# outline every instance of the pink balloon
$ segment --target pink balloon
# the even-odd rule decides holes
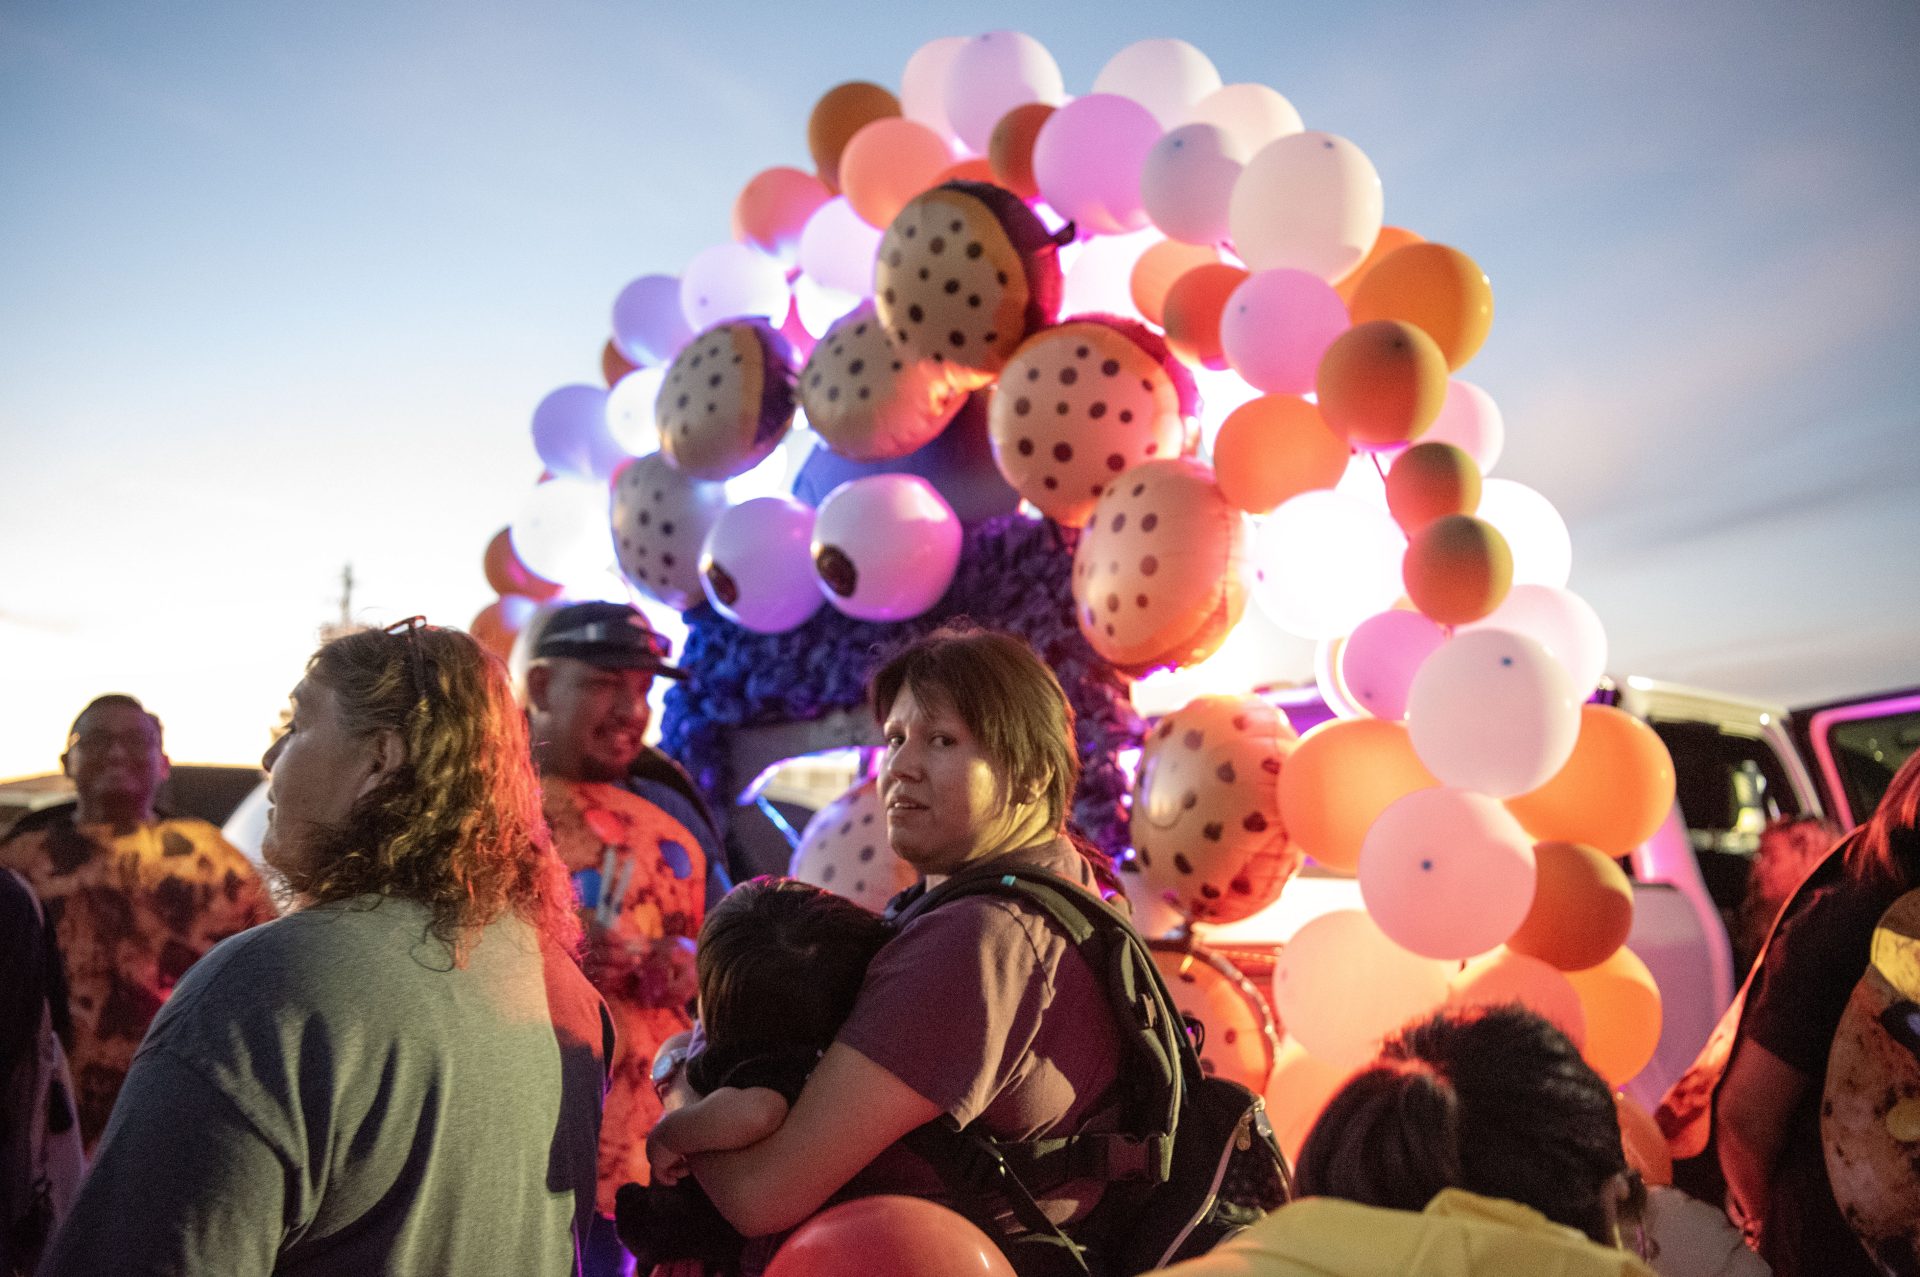
[[[1353,703],[1377,718],[1397,720],[1405,716],[1408,691],[1421,664],[1447,640],[1444,629],[1420,613],[1395,609],[1376,614],[1359,623],[1347,639],[1339,658],[1340,680]]]
[[[798,261],[806,277],[819,286],[858,298],[873,295],[875,262],[883,232],[862,220],[843,196],[836,196],[815,210],[802,232]]]
[[[1375,821],[1363,839],[1357,877],[1368,912],[1388,937],[1411,952],[1438,959],[1461,959],[1480,954],[1505,941],[1525,919],[1534,897],[1536,873],[1532,839],[1497,799],[1463,789],[1439,788],[1414,791],[1390,805]]]
[[[952,54],[946,71],[944,104],[947,121],[963,143],[974,153],[985,153],[995,125],[1010,109],[1029,102],[1058,103],[1064,98],[1064,81],[1057,63],[1041,42],[1021,32],[1001,30],[970,38]]]
[[[1274,1007],[1290,1035],[1315,1057],[1332,1064],[1356,1068],[1376,1055],[1381,1039],[1410,1020],[1432,1011],[1445,999],[1449,968],[1447,964],[1414,954],[1392,941],[1367,913],[1352,909],[1326,913],[1305,924],[1283,948],[1274,969]]]
[[[623,288],[613,304],[612,324],[615,343],[623,354],[641,366],[667,364],[694,335],[680,306],[680,278],[670,275],[652,274],[637,278]]]
[[[1449,1005],[1463,1007],[1518,1003],[1542,1016],[1561,1030],[1580,1048],[1586,1041],[1586,1013],[1572,984],[1562,972],[1540,959],[1510,951],[1502,946],[1469,962],[1450,982]]]
[[[1504,445],[1503,417],[1496,403],[1486,391],[1468,381],[1451,380],[1439,416],[1420,438],[1420,442],[1442,442],[1454,444],[1472,456],[1484,476],[1490,472],[1502,453]]]
[[[1059,214],[1077,223],[1082,234],[1109,235],[1141,229],[1149,223],[1141,201],[1141,177],[1148,155],[1163,132],[1152,112],[1134,100],[1110,94],[1091,94],[1060,107],[1042,124],[1033,149],[1033,172],[1042,196]]]
[[[1251,385],[1266,393],[1307,394],[1314,390],[1318,367],[1329,345],[1352,326],[1346,306],[1334,288],[1316,275],[1289,268],[1252,273],[1229,297],[1219,324],[1221,344],[1229,365]]]
[[[1502,798],[1529,792],[1548,781],[1570,758],[1579,730],[1581,700],[1568,673],[1538,641],[1509,631],[1488,629],[1457,633],[1429,657],[1414,678],[1408,697],[1407,722],[1416,755],[1442,783]]]

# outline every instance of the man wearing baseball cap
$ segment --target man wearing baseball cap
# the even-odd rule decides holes
[[[585,970],[613,1011],[618,1038],[602,1122],[599,1174],[601,1224],[588,1239],[584,1263],[587,1274],[621,1273],[627,1261],[611,1226],[615,1192],[621,1185],[649,1178],[644,1139],[660,1112],[649,1070],[658,1044],[692,1026],[687,1007],[695,995],[693,948],[708,900],[727,890],[723,848],[705,805],[683,769],[643,739],[650,719],[649,696],[655,677],[688,678],[670,662],[670,646],[638,610],[617,602],[585,602],[559,607],[531,637],[525,690],[532,745],[542,776],[545,811],[557,849],[571,872],[587,935]]]

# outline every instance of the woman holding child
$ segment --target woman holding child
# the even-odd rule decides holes
[[[900,1146],[909,1133],[940,1118],[957,1127],[977,1121],[998,1138],[1025,1140],[1079,1131],[1105,1107],[1123,1048],[1101,979],[1040,913],[1005,895],[967,895],[913,917],[872,960],[851,1009],[776,1130],[749,1146],[719,1152],[677,1113],[662,1120],[649,1143],[656,1167],[686,1163],[724,1217],[748,1237],[790,1230],[836,1196],[888,1192],[940,1198],[942,1186],[930,1167]],[[1015,865],[1045,870],[1098,895],[1099,872],[1064,829],[1079,769],[1070,707],[1055,677],[1023,642],[995,633],[942,631],[901,652],[874,676],[870,699],[886,745],[880,784],[891,846],[933,885],[959,873]],[[1040,1194],[1041,1205],[1056,1221],[1079,1219],[1096,1203],[1098,1181],[1054,1185]]]

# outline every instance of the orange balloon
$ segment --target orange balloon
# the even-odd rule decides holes
[[[1563,971],[1583,970],[1598,965],[1625,943],[1634,917],[1630,880],[1614,859],[1590,846],[1556,841],[1536,844],[1536,887],[1533,905],[1519,929],[1506,941],[1508,949],[1538,958]]]
[[[1038,132],[1057,108],[1044,103],[1034,102],[1013,107],[995,124],[987,149],[988,160],[997,184],[1028,200],[1035,198],[1039,191],[1032,164],[1033,151]]]
[[[1360,448],[1381,448],[1409,442],[1425,432],[1436,418],[1446,397],[1448,369],[1444,355],[1431,337],[1416,326],[1402,321],[1384,320],[1357,325],[1336,339],[1322,358],[1315,382],[1322,414],[1331,428]]]
[[[1660,1036],[1663,999],[1647,965],[1628,948],[1622,946],[1604,962],[1587,970],[1567,973],[1586,1013],[1588,1036],[1581,1053],[1590,1065],[1613,1086],[1625,1085],[1651,1060]]]
[[[1423,237],[1413,231],[1393,226],[1383,226],[1367,257],[1350,273],[1334,286],[1339,296],[1350,305],[1360,283],[1380,261],[1401,247],[1425,242]]]
[[[1578,1048],[1586,1038],[1585,1012],[1565,974],[1539,959],[1513,950],[1508,944],[1471,960],[1449,980],[1448,1006],[1461,1008],[1518,1002],[1558,1027]]]
[[[1422,243],[1403,247],[1383,257],[1356,289],[1349,303],[1354,323],[1396,319],[1414,324],[1431,336],[1441,350],[1450,369],[1458,370],[1478,351],[1488,334],[1494,309],[1489,281],[1478,265],[1468,255],[1442,244]]]
[[[519,595],[539,602],[555,597],[563,587],[536,575],[520,561],[512,546],[509,530],[503,528],[489,541],[483,556],[483,568],[489,585],[500,595]]]
[[[1273,394],[1251,400],[1233,411],[1224,421],[1215,440],[1213,455],[1219,489],[1235,507],[1257,514],[1265,514],[1292,497],[1309,490],[1333,487],[1344,474],[1350,454],[1346,443],[1326,427],[1314,405],[1296,396]]]
[[[1294,1039],[1289,1037],[1282,1042],[1264,1097],[1276,1140],[1290,1161],[1297,1163],[1301,1146],[1327,1103],[1357,1071],[1339,1064],[1330,1063],[1310,1054]]]
[[[1615,1091],[1614,1096],[1622,1137],[1623,1150],[1629,1168],[1639,1173],[1643,1181],[1650,1186],[1665,1186],[1673,1183],[1672,1151],[1667,1139],[1653,1116],[1635,1100],[1623,1092]]]
[[[755,174],[737,196],[732,212],[732,234],[736,241],[752,245],[772,254],[795,251],[808,219],[832,194],[818,178],[793,167],[777,166]]]
[[[973,157],[952,164],[938,175],[931,185],[937,186],[956,181],[978,182],[998,185],[997,180],[988,162],[981,157]]]
[[[1219,252],[1211,246],[1190,245],[1174,240],[1164,240],[1149,247],[1136,262],[1129,282],[1132,300],[1142,316],[1155,325],[1164,325],[1164,305],[1167,294],[1175,282],[1197,267],[1219,263]]]
[[[1432,521],[1411,538],[1401,566],[1408,595],[1421,612],[1440,625],[1463,625],[1489,615],[1506,597],[1512,585],[1512,554],[1503,535],[1487,522],[1469,515],[1448,515]]]
[[[1220,320],[1229,296],[1248,277],[1249,272],[1239,267],[1217,262],[1195,267],[1178,278],[1168,290],[1163,305],[1163,325],[1169,346],[1185,362],[1215,370],[1223,370],[1228,367],[1220,339]]]
[[[1415,444],[1394,461],[1385,479],[1385,496],[1390,512],[1407,534],[1414,534],[1434,520],[1447,515],[1471,515],[1479,506],[1483,479],[1476,461],[1465,450],[1440,441]]]
[[[924,1198],[882,1194],[848,1201],[829,1207],[801,1224],[784,1243],[765,1269],[766,1277],[1014,1277],[1013,1269],[999,1247],[985,1233],[956,1212]]]
[[[855,81],[840,84],[827,91],[814,106],[807,125],[808,146],[820,180],[830,191],[838,193],[841,188],[839,170],[842,154],[849,141],[866,125],[878,119],[901,116],[901,107],[895,95],[880,85]]]
[[[1370,718],[1326,721],[1304,735],[1282,769],[1279,785],[1280,813],[1294,844],[1328,869],[1345,874],[1355,874],[1363,837],[1384,809],[1407,794],[1439,783],[1416,757],[1405,723]]]
[[[1628,855],[1658,829],[1672,807],[1675,795],[1675,776],[1671,756],[1656,733],[1637,718],[1611,706],[1583,705],[1580,729],[1572,755],[1558,773],[1538,789],[1506,800],[1507,808],[1536,839],[1584,843],[1616,858]]]
[[[621,352],[613,341],[609,340],[603,348],[601,367],[604,381],[609,388],[638,367]]]
[[[533,609],[531,601],[517,595],[498,598],[479,612],[467,628],[468,632],[481,646],[504,662],[509,660],[515,640],[525,623],[525,618]]]
[[[856,213],[874,227],[884,230],[910,200],[937,184],[940,174],[953,163],[951,153],[941,136],[926,125],[902,118],[884,118],[868,123],[848,141],[840,157],[839,178],[843,193]]]

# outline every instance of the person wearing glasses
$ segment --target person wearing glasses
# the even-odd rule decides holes
[[[296,899],[293,913],[221,943],[179,983],[139,1049],[88,1176],[41,1269],[41,1273],[553,1274],[575,1272],[593,1197],[599,1113],[612,1030],[605,1006],[573,961],[579,935],[565,870],[550,846],[524,728],[502,664],[461,631],[409,624],[343,635],[320,648],[294,692],[291,723],[266,754],[271,810],[262,853]]]
[[[585,970],[613,1009],[618,1037],[601,1136],[599,1210],[587,1263],[589,1275],[623,1272],[629,1262],[614,1231],[615,1194],[622,1185],[649,1179],[645,1140],[662,1109],[651,1080],[651,1063],[660,1044],[691,1027],[690,1005],[696,992],[693,952],[706,907],[727,889],[723,851],[704,803],[678,764],[643,740],[650,720],[649,696],[655,677],[688,677],[670,663],[670,646],[637,609],[618,602],[585,602],[559,607],[531,634],[524,692],[531,737],[556,848],[572,875],[575,899],[586,933]]]
[[[67,1042],[83,1141],[90,1152],[101,1135],[138,1044],[169,994],[188,969],[220,941],[277,916],[271,898],[252,864],[208,822],[157,813],[155,794],[169,773],[160,720],[132,696],[110,693],[84,707],[71,727],[60,763],[75,787],[75,802],[32,813],[15,824],[0,847],[0,866],[26,878],[52,923],[61,962],[53,995],[54,1015]]]

